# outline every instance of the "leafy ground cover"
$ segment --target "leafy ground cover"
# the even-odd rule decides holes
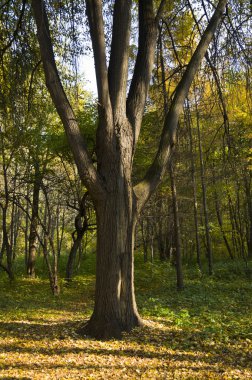
[[[143,264],[141,256],[136,258],[136,287],[139,309],[145,320],[145,326],[125,335],[122,340],[100,341],[80,337],[77,332],[79,327],[90,314],[93,306],[94,286],[94,256],[89,254],[83,262],[83,273],[75,278],[69,287],[62,284],[61,296],[55,297],[51,295],[47,280],[43,274],[43,265],[40,266],[40,277],[31,280],[20,275],[11,285],[2,272],[0,280],[0,379],[149,379],[252,379],[252,281],[248,269],[244,270],[244,265],[238,262],[227,265],[217,264],[214,277],[202,276],[190,267],[185,268],[186,288],[182,293],[175,290],[174,268],[167,264],[151,263]]]

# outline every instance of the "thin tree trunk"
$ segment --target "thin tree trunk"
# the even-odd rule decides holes
[[[77,252],[80,247],[82,240],[83,237],[88,228],[88,225],[85,220],[83,224],[79,215],[74,219],[78,221],[74,224],[78,224],[81,223],[81,226],[76,228],[76,231],[72,234],[73,240],[73,244],[70,251],[66,268],[66,281],[71,281],[73,275],[74,263],[76,258]],[[75,232],[77,233],[77,237],[75,237]]]
[[[215,196],[215,205],[217,218],[218,222],[222,235],[224,242],[230,258],[232,261],[234,258],[234,257],[229,243],[225,232],[223,228],[223,224],[221,211],[220,204],[217,192],[216,193],[216,189],[214,194]]]
[[[144,221],[144,217],[143,217],[140,223],[142,239],[144,255],[144,262],[147,262],[148,260],[148,246],[147,239],[145,233]]]
[[[212,172],[213,179],[213,183],[215,187],[214,191],[215,205],[216,213],[218,222],[221,232],[224,242],[230,258],[231,258],[232,261],[234,258],[231,248],[229,243],[225,232],[223,227],[223,223],[221,209],[219,197],[216,188],[216,181],[215,179],[214,168]]]
[[[248,260],[252,260],[252,203],[251,184],[251,176],[248,180],[245,174],[244,180],[245,182],[245,188],[247,207],[248,219],[247,236],[248,256]]]
[[[177,285],[177,289],[181,291],[184,287],[183,274],[182,266],[181,245],[180,223],[179,225],[178,205],[175,179],[173,163],[172,157],[170,160],[169,169],[170,179],[171,183],[172,197],[173,212],[174,228],[175,243],[176,251],[176,265]],[[165,116],[168,112],[168,99],[165,84],[165,69],[163,55],[162,41],[162,37],[160,35],[160,57],[161,67],[162,89],[164,109]]]
[[[37,234],[38,220],[39,200],[39,196],[41,184],[41,176],[39,168],[39,165],[36,161],[35,166],[35,168],[33,188],[32,211],[32,213],[30,223],[29,246],[27,262],[27,272],[28,276],[33,277],[35,277],[35,266],[37,246]]]
[[[3,207],[2,210],[2,223],[3,237],[2,250],[1,248],[0,260],[1,266],[7,273],[11,281],[14,279],[14,275],[12,266],[13,262],[12,257],[12,248],[10,244],[9,239],[7,227],[7,207]],[[6,262],[7,264],[5,268],[4,267],[2,263],[3,253],[5,252],[6,254]]]
[[[247,256],[245,240],[246,233],[245,232],[244,221],[242,215],[240,193],[240,184],[237,179],[236,182],[237,187],[236,194],[236,208],[237,220],[237,230],[239,234],[240,245],[241,249],[241,253],[242,257],[246,264],[247,264]]]
[[[236,220],[236,215],[234,209],[233,204],[230,193],[228,191],[227,193],[228,199],[229,217],[230,222],[231,220],[232,232],[232,240],[233,248],[237,256],[241,255],[240,254],[240,249],[237,237],[238,235],[236,225],[237,225]]]
[[[30,226],[29,217],[30,210],[29,203],[29,185],[27,185],[26,196],[26,200],[25,219],[25,227],[24,231],[25,247],[25,268],[27,272],[28,257],[29,253],[29,224]]]
[[[13,262],[16,258],[17,244],[18,241],[20,228],[21,224],[20,211],[17,206],[15,206],[14,215],[14,227],[13,232],[14,236],[13,237]]]
[[[154,233],[153,224],[151,224],[150,229],[150,250],[151,256],[150,254],[151,259],[151,263],[155,262],[154,261]]]
[[[45,213],[44,218],[45,222],[40,221],[41,226],[44,231],[44,255],[46,260],[51,288],[54,295],[58,295],[60,292],[60,288],[58,282],[58,253],[55,248],[53,237],[52,228],[52,216],[50,204],[48,196],[47,188],[46,188],[41,181],[40,185],[44,195],[45,201]],[[49,244],[52,255],[52,264],[51,264],[49,256],[48,246]]]
[[[193,200],[194,222],[195,232],[196,252],[197,262],[200,272],[202,269],[200,250],[199,227],[198,218],[198,213],[197,192],[196,174],[195,169],[194,154],[193,141],[193,137],[191,123],[191,119],[189,113],[189,106],[187,110],[186,108],[186,118],[189,134],[190,158],[191,156],[191,175],[193,190]]]
[[[183,290],[184,286],[183,274],[182,265],[181,246],[180,231],[180,227],[178,211],[178,207],[177,194],[175,180],[173,164],[171,161],[169,173],[170,172],[171,187],[172,193],[173,215],[174,221],[174,225],[175,247],[176,251],[175,258],[176,265],[177,285],[177,289],[179,290]]]
[[[48,248],[48,244],[50,244],[50,247],[53,248],[53,246],[51,239],[47,233],[45,232],[44,240],[43,245],[43,253],[46,264],[48,271],[48,273],[50,285],[53,295],[57,296],[60,292],[60,289],[58,283],[58,277],[57,273],[58,269],[57,254],[53,249],[53,268],[50,261]]]
[[[57,209],[56,222],[57,240],[57,249],[58,257],[60,257],[61,253],[63,239],[65,224],[65,212],[63,209],[62,219],[60,225],[60,208],[58,204]]]
[[[14,261],[15,255],[14,249],[15,247],[14,240],[15,242],[16,223],[16,208],[15,201],[16,185],[17,167],[17,165],[15,165],[14,179],[13,182],[13,189],[12,193],[13,193],[12,197],[13,197],[11,205],[11,215],[10,230],[9,235],[10,233],[10,244],[12,248],[12,261]]]
[[[208,215],[207,198],[206,186],[205,175],[205,169],[202,149],[201,134],[200,128],[199,115],[197,107],[197,101],[196,104],[196,121],[197,125],[198,141],[198,145],[200,160],[200,169],[201,179],[202,195],[203,199],[204,221],[205,226],[206,246],[206,250],[207,254],[208,266],[209,275],[213,275],[213,260],[212,247],[210,234],[209,219]]]
[[[86,201],[88,193],[87,191],[83,196],[80,203],[79,208],[79,212],[78,214],[75,218],[75,231],[72,233],[73,243],[71,250],[69,254],[68,260],[66,268],[66,281],[70,281],[72,279],[74,263],[75,261],[78,249],[81,249],[81,245],[82,239],[85,233],[88,229],[88,220],[86,208]],[[79,258],[79,263],[80,261],[80,256]],[[77,235],[76,237],[74,236]]]
[[[160,261],[164,261],[168,259],[167,250],[167,242],[168,238],[169,237],[165,236],[164,228],[165,229],[163,221],[163,207],[162,202],[163,204],[162,200],[160,203],[160,207],[158,210],[159,216],[160,216],[158,221],[157,223],[157,227],[158,245],[159,255]],[[166,233],[168,234],[168,232],[166,229]]]
[[[0,257],[1,266],[6,272],[11,280],[15,279],[14,278],[13,268],[12,266],[13,262],[12,247],[10,243],[8,231],[8,210],[10,198],[9,186],[8,181],[7,165],[4,147],[4,139],[1,132],[0,134],[1,136],[2,158],[3,177],[4,183],[4,196],[5,200],[4,204],[1,203],[0,205],[2,209],[2,220],[3,240],[2,247]],[[2,263],[4,252],[6,253],[6,268]]]

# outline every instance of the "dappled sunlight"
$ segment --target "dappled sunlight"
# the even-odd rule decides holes
[[[152,379],[156,378],[167,379],[179,378],[224,379],[236,378],[241,379],[252,378],[248,367],[251,365],[249,348],[243,347],[243,356],[241,357],[238,347],[227,347],[225,351],[219,352],[218,347],[212,346],[209,350],[204,339],[200,340],[200,332],[191,331],[191,337],[195,341],[188,339],[188,333],[164,320],[145,320],[145,325],[141,328],[137,328],[130,334],[124,334],[123,340],[97,341],[88,338],[80,338],[76,332],[81,321],[74,321],[74,314],[69,320],[67,315],[65,321],[51,320],[42,315],[41,321],[33,320],[31,315],[29,320],[11,320],[1,323],[0,358],[1,378],[38,379],[82,379],[101,378],[116,379],[120,378],[131,379]],[[175,340],[181,348],[173,349]]]
[[[189,270],[186,289],[180,294],[175,291],[173,285],[173,269],[166,264],[155,266],[147,265],[143,267],[140,257],[136,257],[136,281],[138,302],[144,323],[143,327],[134,329],[132,333],[123,333],[123,340],[96,341],[87,337],[81,337],[78,333],[79,329],[90,316],[93,307],[94,277],[85,275],[74,281],[68,286],[62,285],[62,293],[57,297],[52,297],[46,280],[41,279],[29,280],[21,278],[10,287],[8,282],[2,281],[0,289],[0,379],[93,379],[251,379],[252,350],[249,327],[251,312],[251,304],[250,300],[251,284],[239,274],[231,278],[225,282],[215,278],[195,279]],[[163,282],[163,278],[169,278],[170,282]]]
[[[222,282],[207,278],[202,283],[200,279],[188,280],[187,288],[181,293],[175,293],[172,284],[168,282],[160,287],[163,278],[169,278],[172,283],[172,268],[161,266],[154,272],[152,267],[147,266],[137,277],[137,287],[138,301],[145,326],[133,330],[130,334],[124,332],[122,340],[96,341],[78,334],[79,329],[90,316],[93,304],[94,278],[73,281],[69,286],[62,286],[62,292],[60,296],[53,298],[44,279],[28,280],[19,278],[19,284],[10,287],[8,282],[2,281],[0,291],[0,379],[108,379],[251,379],[252,350],[249,327],[251,312],[250,294],[251,284],[239,276],[227,281],[224,287]],[[151,288],[148,280],[151,276]],[[142,267],[141,262],[136,271]]]

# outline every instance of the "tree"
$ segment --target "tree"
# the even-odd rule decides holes
[[[98,91],[99,115],[96,142],[97,168],[93,163],[80,130],[72,107],[63,88],[55,61],[46,8],[44,0],[32,0],[32,7],[36,21],[38,38],[47,86],[65,130],[81,179],[91,195],[95,207],[97,219],[97,269],[94,312],[83,331],[95,337],[101,338],[120,337],[123,330],[128,331],[142,323],[138,313],[135,299],[133,265],[134,233],[138,216],[149,198],[163,179],[173,149],[176,143],[176,132],[179,116],[191,84],[216,30],[222,20],[227,0],[220,0],[178,85],[166,116],[158,150],[156,155],[144,178],[133,186],[132,179],[132,165],[142,122],[153,66],[159,20],[165,10],[165,1],[161,0],[156,12],[153,0],[138,0],[138,21],[139,29],[138,48],[132,80],[127,94],[128,67],[132,4],[132,0],[118,0],[114,2],[112,34],[109,63],[107,68],[103,14],[103,5],[101,0],[86,0],[86,13],[89,24],[94,56]]]

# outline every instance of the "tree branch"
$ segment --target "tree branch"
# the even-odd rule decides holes
[[[135,194],[137,199],[137,206],[139,212],[160,183],[167,169],[167,166],[171,156],[172,149],[176,142],[176,134],[179,116],[183,108],[183,104],[188,93],[191,84],[216,30],[220,23],[223,17],[227,0],[220,0],[209,23],[201,38],[201,39],[183,75],[176,89],[175,95],[173,99],[169,110],[166,116],[157,154],[152,164],[146,174],[143,180],[134,187]]]
[[[104,157],[107,158],[113,156],[113,148],[112,150],[114,135],[114,130],[113,115],[109,91],[108,74],[106,59],[106,53],[104,32],[102,8],[102,0],[86,0],[86,12],[89,24],[94,56],[98,95],[98,102],[99,122],[97,131],[96,148],[96,152],[99,169],[104,162]]]
[[[132,79],[127,101],[127,115],[131,124],[132,124],[134,132],[134,144],[133,151],[135,147],[139,136],[142,119],[150,82],[151,74],[153,68],[155,53],[155,48],[157,36],[157,20],[154,13],[153,0],[139,0],[139,30],[138,51]]]
[[[11,47],[12,43],[16,40],[20,26],[21,26],[23,17],[24,15],[26,3],[26,0],[22,0],[22,6],[18,21],[15,29],[13,33],[13,35],[10,41],[8,42],[6,46],[4,46],[1,50],[1,58],[7,50]],[[8,2],[6,2],[1,8],[8,4]]]
[[[5,7],[11,2],[11,0],[7,0],[5,3],[1,4],[0,9],[0,11]]]
[[[207,62],[212,72],[217,88],[217,90],[220,102],[222,107],[221,112],[222,110],[225,131],[229,148],[230,148],[229,133],[229,121],[226,104],[224,98],[221,87],[221,84],[217,69],[216,71],[216,68],[212,62],[208,53],[208,51],[206,51],[205,56]],[[196,17],[192,7],[190,1],[188,0],[188,4],[193,18],[197,27],[199,34],[202,35],[199,24]],[[209,20],[205,7],[204,6],[204,11],[207,18]]]
[[[94,55],[95,67],[97,84],[98,96],[99,106],[106,109],[110,104],[108,81],[107,65],[106,60],[106,53],[104,31],[103,19],[102,8],[102,0],[86,0],[86,12],[89,24],[90,32],[92,43]]]
[[[160,4],[157,11],[156,18],[156,22],[158,23],[162,16],[164,11],[164,8],[166,4],[166,0],[161,0]]]
[[[93,199],[100,199],[104,194],[104,189],[103,184],[96,170],[88,153],[84,140],[82,136],[72,108],[64,91],[56,66],[48,22],[45,5],[43,0],[32,0],[32,7],[37,27],[38,41],[39,41],[41,56],[45,72],[46,84],[58,113],[62,121],[74,159],[78,169],[80,177],[85,186],[88,188]]]
[[[32,70],[31,75],[29,86],[28,95],[28,112],[30,112],[31,108],[32,91],[33,81],[36,71],[41,63],[43,61],[39,60],[36,64]]]
[[[115,113],[119,112],[120,113],[126,114],[126,96],[127,84],[128,68],[129,46],[131,19],[131,14],[132,0],[117,0],[114,5],[113,26],[110,60],[109,65],[109,86],[112,105]]]

